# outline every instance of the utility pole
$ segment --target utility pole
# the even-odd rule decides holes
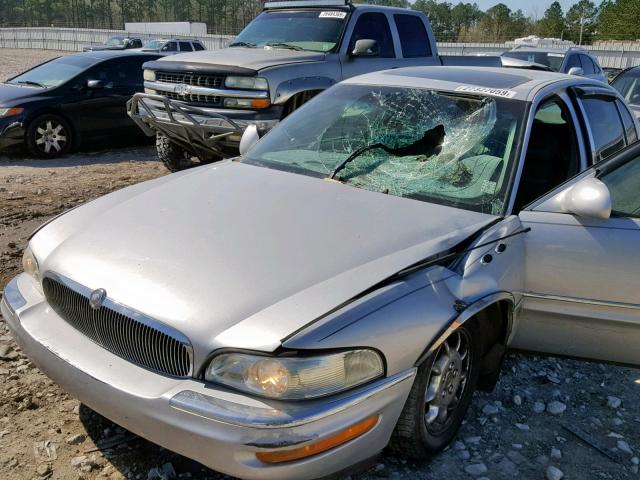
[[[580,29],[579,42],[579,46],[583,45],[582,44],[583,31],[584,19],[584,7],[581,12],[580,23]]]

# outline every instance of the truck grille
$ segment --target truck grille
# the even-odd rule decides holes
[[[110,352],[128,361],[157,372],[177,377],[188,377],[191,372],[191,347],[188,343],[167,331],[165,327],[157,328],[151,325],[152,321],[142,321],[142,315],[124,308],[120,312],[106,305],[94,309],[89,305],[89,297],[52,278],[45,277],[43,281],[43,289],[48,302],[55,312],[73,327]]]
[[[219,105],[221,102],[221,97],[217,96],[213,96],[197,94],[193,94],[181,95],[175,92],[171,92],[161,91],[160,94],[172,100],[181,101],[191,103],[205,103],[208,105]]]
[[[225,78],[226,77],[206,74],[185,73],[175,72],[156,72],[156,81],[168,83],[185,84],[196,86],[212,88],[221,88],[224,82]]]

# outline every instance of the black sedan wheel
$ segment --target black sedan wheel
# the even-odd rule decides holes
[[[474,323],[460,327],[449,336],[441,346],[420,366],[412,388],[391,440],[390,447],[398,453],[415,458],[424,458],[439,452],[449,444],[455,435],[466,413],[478,380],[480,359],[480,351],[477,332]]]
[[[26,137],[26,144],[29,151],[32,155],[41,158],[54,158],[68,153],[72,144],[72,131],[70,126],[64,119],[57,115],[53,114],[46,114],[36,118],[29,124]]]

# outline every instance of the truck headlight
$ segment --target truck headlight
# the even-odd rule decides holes
[[[268,84],[266,79],[261,77],[239,76],[227,76],[225,82],[225,86],[228,88],[244,89],[257,90],[268,90]]]
[[[156,72],[153,70],[144,69],[143,76],[144,80],[149,81],[156,81]]]
[[[256,109],[265,108],[270,106],[270,99],[261,99],[239,98],[225,98],[223,103],[224,107],[228,108],[251,109]]]
[[[37,260],[33,254],[30,247],[28,245],[23,254],[22,263],[24,272],[35,278],[36,280],[40,281],[40,277],[39,266]]]
[[[291,400],[309,399],[329,395],[346,390],[380,377],[385,373],[382,357],[373,350],[358,349],[348,351],[304,357],[272,357],[241,353],[223,353],[213,358],[205,371],[205,380],[237,389],[249,393],[272,398]]]

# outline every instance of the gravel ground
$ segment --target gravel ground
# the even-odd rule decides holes
[[[417,463],[384,452],[372,462],[369,469],[350,475],[351,480],[456,478],[497,479],[639,479],[640,433],[640,370],[568,360],[509,354],[497,389],[492,394],[478,393],[454,445],[429,462]],[[18,349],[0,316],[0,478],[4,480],[31,479],[138,479],[147,480],[181,478],[218,479],[226,477],[131,434],[91,411],[69,396],[40,372]],[[20,258],[28,235],[36,226],[57,213],[118,188],[166,174],[149,146],[76,154],[58,161],[36,161],[17,154],[0,155],[0,288],[19,271]],[[0,79],[57,54],[51,52],[0,50]]]

